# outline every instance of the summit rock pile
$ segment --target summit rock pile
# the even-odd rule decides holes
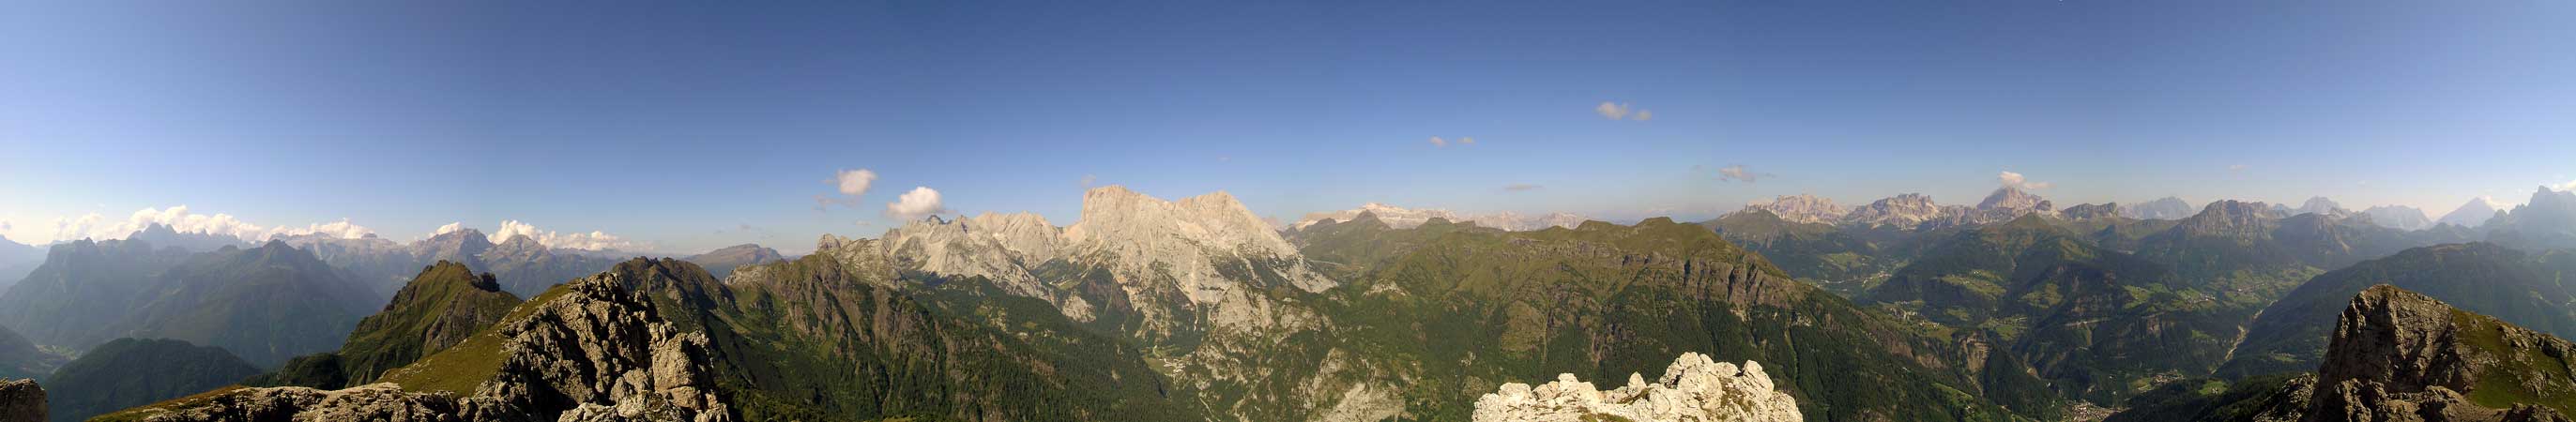
[[[1481,422],[1625,420],[1646,421],[1799,421],[1804,420],[1793,398],[1775,390],[1773,382],[1757,362],[1748,361],[1742,366],[1714,361],[1699,353],[1685,353],[1667,368],[1665,374],[1652,384],[1633,372],[1627,386],[1608,391],[1597,391],[1592,383],[1578,380],[1571,374],[1561,374],[1555,382],[1535,387],[1519,383],[1505,383],[1497,393],[1487,394],[1476,402],[1473,420]]]

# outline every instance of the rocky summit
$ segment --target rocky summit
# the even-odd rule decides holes
[[[1011,294],[1048,300],[1074,320],[1091,321],[1098,307],[1124,305],[1142,314],[1153,331],[1196,330],[1193,314],[1211,315],[1206,322],[1222,325],[1252,323],[1264,307],[1253,291],[1280,287],[1318,293],[1338,284],[1313,270],[1293,245],[1230,195],[1220,192],[1172,201],[1158,199],[1117,186],[1090,189],[1085,195],[1081,220],[1060,230],[1034,214],[989,214],[953,221],[918,221],[886,233],[875,252],[899,267],[953,276],[987,277]],[[1087,292],[1042,285],[1041,270],[1050,263],[1101,271],[1119,289]]]
[[[1799,195],[1785,195],[1768,202],[1759,202],[1747,205],[1746,210],[1758,209],[1766,210],[1786,221],[1801,223],[1816,223],[1833,224],[1850,211],[1838,206],[1832,200],[1807,194]]]
[[[2576,367],[2567,357],[2576,354],[2576,344],[2455,307],[2425,295],[2386,285],[2372,286],[2351,299],[2337,320],[2324,361],[2315,372],[2290,378],[2250,379],[2224,389],[2203,387],[2203,391],[2132,402],[2133,408],[2110,417],[2109,421],[2280,421],[2565,422],[2569,411],[2576,408]]]
[[[2568,341],[2500,322],[2490,317],[2461,311],[2428,296],[2383,285],[2370,288],[2355,298],[2339,319],[2324,362],[2320,367],[2308,420],[2405,420],[2409,418],[2462,421],[2566,421],[2564,414],[2576,400],[2576,365],[2569,362],[2576,350]]]
[[[45,422],[48,417],[47,399],[46,392],[33,380],[19,379],[21,380],[0,380],[0,422]]]
[[[1685,353],[1669,366],[1661,377],[1651,382],[1632,372],[1626,386],[1611,390],[1596,390],[1593,383],[1578,380],[1573,374],[1561,374],[1556,381],[1535,387],[1519,383],[1504,383],[1498,392],[1485,395],[1476,402],[1473,420],[1480,422],[1629,420],[1634,421],[1803,421],[1794,398],[1774,390],[1773,381],[1757,362],[1747,361],[1742,366],[1716,361],[1697,353]]]
[[[499,327],[414,366],[389,372],[384,382],[334,391],[298,387],[244,388],[218,391],[106,416],[117,419],[159,421],[336,420],[523,421],[727,421],[732,417],[727,402],[713,390],[707,337],[668,322],[649,296],[630,289],[618,274],[610,273],[568,282],[513,312]],[[471,386],[471,393],[440,388],[449,385]],[[458,365],[459,360],[483,363]]]
[[[1853,224],[1865,226],[1888,226],[1909,229],[1923,223],[1940,217],[1944,210],[1927,195],[1915,193],[1908,193],[1878,200],[1864,206],[1852,209],[1842,219],[1843,224]]]

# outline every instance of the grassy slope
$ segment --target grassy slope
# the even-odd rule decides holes
[[[1727,360],[1757,360],[1799,400],[1808,416],[1823,420],[1913,419],[1918,420],[1997,420],[2011,417],[1993,402],[2021,401],[2030,415],[2053,415],[2054,408],[2021,392],[1998,391],[1981,401],[1970,376],[1921,367],[1922,359],[1900,353],[1937,349],[1936,341],[1918,337],[1831,294],[1791,281],[1762,258],[1726,242],[1705,228],[1658,219],[1627,227],[1594,222],[1580,228],[1518,233],[1453,233],[1377,264],[1368,278],[1342,286],[1323,305],[1343,330],[1335,333],[1373,358],[1419,363],[1420,375],[1405,392],[1416,417],[1438,420],[1465,418],[1475,398],[1504,382],[1529,382],[1571,372],[1585,379],[1618,380],[1631,373],[1657,373],[1681,352],[1708,352]]]
[[[406,365],[429,353],[451,346],[497,322],[521,302],[515,295],[501,291],[463,265],[442,261],[423,270],[382,311],[359,322],[357,330],[351,333],[339,351],[351,385],[368,383],[384,371]],[[429,338],[433,332],[454,338]]]

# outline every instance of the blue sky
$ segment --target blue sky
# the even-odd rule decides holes
[[[492,232],[506,219],[566,233],[598,231],[664,251],[692,252],[746,241],[805,251],[819,233],[873,236],[896,222],[885,206],[916,186],[935,189],[950,212],[1033,211],[1071,225],[1086,179],[1171,198],[1228,190],[1261,214],[1283,218],[1375,202],[1473,212],[1572,212],[1621,221],[1659,214],[1703,219],[1773,195],[1815,193],[1848,204],[1922,191],[1945,203],[1975,203],[2009,170],[2054,186],[2037,192],[2065,204],[2178,196],[2292,202],[2322,194],[2352,206],[2412,204],[2437,215],[2481,194],[2516,204],[2535,187],[2576,181],[2576,38],[2576,2],[2139,2],[2117,1],[1897,2],[1312,2],[849,2],[773,5],[469,2],[258,2],[12,2],[0,7],[0,235],[28,243],[56,240],[59,222],[177,206],[275,228],[343,220],[403,240],[455,221]],[[869,169],[879,176],[863,195],[844,199],[827,180],[843,169]],[[1738,165],[1761,178],[1724,180],[1710,169]],[[1617,121],[1595,111],[1605,101],[1633,111]]]

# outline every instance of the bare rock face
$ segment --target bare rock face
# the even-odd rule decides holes
[[[1062,231],[1034,213],[1004,214],[987,213],[954,221],[920,220],[886,232],[882,237],[883,251],[896,261],[923,271],[955,276],[982,276],[994,280],[1000,287],[1016,295],[1045,298],[1050,296],[1035,274],[1039,266],[1059,256]]]
[[[1572,374],[1563,374],[1554,382],[1536,387],[1518,383],[1505,383],[1498,393],[1485,395],[1477,401],[1473,419],[1478,422],[1627,420],[1646,421],[1803,421],[1793,398],[1775,390],[1773,382],[1758,363],[1748,361],[1740,368],[1733,364],[1716,362],[1702,354],[1686,353],[1669,366],[1663,376],[1652,383],[1633,373],[1627,386],[1607,391],[1596,391],[1592,383],[1576,380]]]
[[[2081,204],[2061,210],[2060,215],[2068,219],[2083,220],[2121,216],[2125,214],[2117,203],[2105,203],[2101,204]]]
[[[1923,194],[1909,193],[1875,201],[1868,205],[1852,209],[1842,217],[1842,223],[1865,226],[1889,226],[1901,228],[1913,228],[1928,221],[1941,218],[1945,209]]]
[[[661,317],[648,296],[630,289],[615,272],[567,282],[568,291],[545,302],[528,304],[524,317],[502,322],[494,331],[500,337],[499,368],[470,395],[404,392],[397,384],[381,383],[330,391],[302,387],[246,388],[157,408],[131,410],[148,421],[336,421],[359,420],[493,422],[512,421],[662,421],[707,422],[731,421],[732,410],[713,389],[710,351],[705,334],[685,331]],[[389,373],[388,379],[399,379],[401,373],[422,368],[408,367]]]
[[[1103,269],[1116,281],[1117,302],[1132,303],[1146,319],[1147,331],[1161,333],[1198,330],[1195,314],[1206,315],[1214,325],[1266,325],[1282,323],[1253,292],[1278,286],[1320,292],[1337,284],[1311,269],[1299,252],[1265,221],[1222,191],[1174,201],[1161,200],[1114,185],[1087,191],[1081,221],[1060,230],[1034,214],[986,214],[956,221],[924,220],[887,232],[873,249],[880,258],[843,257],[850,262],[874,260],[902,268],[954,276],[984,276],[1011,294],[1048,300],[1073,321],[1091,321],[1096,307],[1072,291],[1045,286],[1036,273],[1052,261]],[[856,253],[837,249],[855,242],[827,238],[821,252],[837,257]]]
[[[45,391],[33,380],[0,380],[0,422],[44,422],[49,417]]]
[[[1747,205],[1746,209],[1760,209],[1768,211],[1786,221],[1804,223],[1832,224],[1842,218],[1849,211],[1828,199],[1805,194],[1791,196],[1785,195],[1768,202],[1762,202]]]

